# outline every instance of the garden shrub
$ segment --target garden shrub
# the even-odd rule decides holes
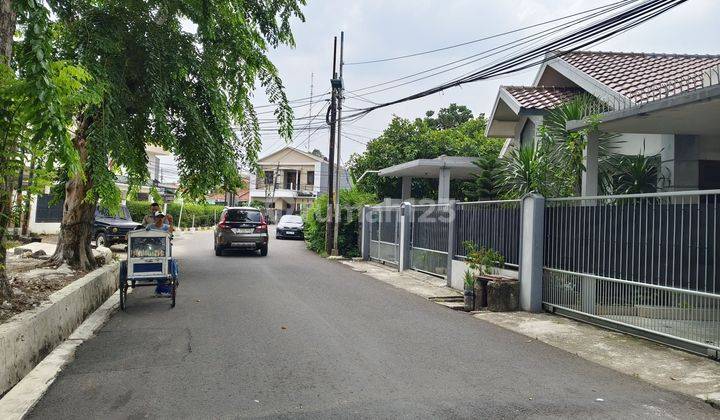
[[[181,221],[182,227],[186,228],[192,226],[193,215],[195,219],[194,227],[209,227],[215,225],[218,221],[224,207],[223,205],[185,203],[182,212],[182,222],[180,219],[180,212],[182,205],[179,203],[167,203],[167,213],[172,216],[176,225]],[[150,201],[131,201],[127,200],[127,207],[134,221],[141,222],[143,218],[149,210]]]
[[[375,195],[354,189],[349,190],[341,190],[340,195],[341,221],[340,219],[338,245],[340,254],[347,257],[360,256],[360,251],[358,246],[359,238],[359,221],[363,206],[377,203]],[[305,229],[305,238],[308,248],[321,254],[325,253],[325,241],[328,195],[324,194],[316,199],[306,214],[304,223]]]

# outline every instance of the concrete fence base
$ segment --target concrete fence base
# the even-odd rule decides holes
[[[59,344],[63,341],[96,309],[117,289],[119,269],[119,264],[116,262],[98,269],[79,279],[51,295],[48,300],[36,308],[19,314],[0,326],[0,395],[4,394],[25,376],[36,365]]]

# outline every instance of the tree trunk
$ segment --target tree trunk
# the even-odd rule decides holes
[[[0,0],[0,61],[6,64],[9,63],[12,52],[13,38],[16,27],[16,15],[12,6],[12,0]]]
[[[31,199],[32,199],[29,188],[32,184],[34,178],[34,174],[36,163],[34,158],[32,158],[31,161],[29,174],[28,179],[28,191],[25,197],[23,205],[23,215],[21,223],[21,235],[28,235],[28,230],[30,214],[31,206]]]
[[[8,173],[3,176],[0,175],[0,207],[0,302],[10,299],[13,296],[12,289],[9,283],[6,272],[6,251],[5,242],[12,209],[12,203],[11,196],[14,177]],[[0,160],[0,164],[6,164],[5,160]]]
[[[0,217],[0,302],[12,297],[12,290],[9,284],[5,268],[6,260],[5,239],[7,232],[7,228],[11,217],[12,205],[11,198],[13,177],[5,173],[0,173]],[[16,26],[16,15],[12,7],[12,0],[0,0],[0,63],[7,64],[10,62],[12,52],[13,38]],[[11,156],[12,144],[6,141],[0,147],[0,158],[4,158]],[[0,169],[7,169],[7,161],[3,159],[0,162]]]
[[[87,170],[88,152],[86,133],[90,123],[90,117],[83,117],[82,121],[75,134],[73,141],[75,147],[79,153],[82,167],[85,172],[84,176],[76,175],[66,182],[65,189],[65,196],[61,229],[56,250],[51,259],[56,264],[66,263],[75,268],[88,271],[95,267],[95,262],[92,254],[91,241],[92,225],[94,217],[95,204],[86,201],[88,191],[92,188],[92,174]]]
[[[22,213],[23,209],[22,205],[23,201],[22,189],[23,185],[25,168],[24,161],[25,154],[23,149],[20,156],[20,168],[18,172],[18,176],[15,191],[16,196],[15,199],[14,212],[12,221],[15,234],[19,235],[20,233],[21,222],[23,214]]]

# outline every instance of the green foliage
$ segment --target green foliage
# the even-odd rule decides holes
[[[659,154],[649,156],[645,156],[643,152],[636,155],[614,155],[608,158],[605,163],[603,180],[609,181],[603,187],[604,192],[608,194],[625,194],[648,193],[657,192],[659,184],[662,184],[664,178],[660,173],[661,159]]]
[[[505,161],[506,171],[510,178],[506,196],[516,198],[530,191],[536,191],[548,197],[579,195],[581,191],[582,176],[585,170],[584,159],[584,151],[587,146],[588,136],[592,135],[596,137],[598,144],[598,155],[601,165],[617,146],[617,136],[598,131],[599,120],[592,114],[593,110],[599,109],[603,106],[592,95],[582,94],[550,111],[538,131],[538,137],[533,146],[527,145],[524,150],[511,153]],[[567,123],[572,120],[586,120],[589,124],[585,129],[571,131],[567,130]]]
[[[426,118],[412,121],[395,116],[388,126],[379,137],[369,142],[365,152],[351,156],[349,163],[350,172],[354,179],[358,179],[366,170],[376,170],[420,158],[435,158],[441,155],[482,157],[487,156],[498,156],[504,140],[485,138],[486,121],[483,114],[474,119],[465,106],[452,106],[439,111],[437,119],[433,119],[431,114]],[[379,197],[399,197],[401,188],[401,180],[394,178],[382,178],[374,174],[367,174],[356,187],[362,191],[371,193]],[[428,179],[413,179],[412,196],[419,198],[434,198],[437,194],[437,186]],[[466,197],[464,183],[454,181],[451,185],[451,195],[455,198],[462,199]]]
[[[519,198],[531,192],[536,192],[546,197],[557,197],[571,194],[572,182],[572,177],[562,171],[557,150],[552,143],[540,140],[531,145],[513,149],[503,158],[501,174],[503,181],[504,198]]]
[[[436,118],[433,119],[434,111],[427,111],[425,121],[429,127],[435,130],[441,130],[455,128],[473,119],[472,111],[464,105],[457,105],[456,103],[452,103],[446,108],[440,109]]]
[[[48,3],[57,17],[56,29],[60,37],[56,52],[58,56],[83,65],[103,89],[102,103],[76,107],[77,116],[83,128],[78,134],[85,137],[88,157],[83,169],[86,179],[92,180],[88,200],[117,201],[115,174],[121,169],[127,173],[131,185],[137,185],[148,179],[145,144],[153,144],[173,152],[177,158],[181,185],[187,197],[199,197],[219,186],[231,189],[241,185],[238,163],[254,165],[261,143],[259,132],[260,123],[251,101],[252,92],[258,87],[264,90],[268,100],[277,106],[274,112],[280,135],[289,138],[292,128],[292,114],[277,70],[267,56],[268,49],[283,44],[294,44],[289,22],[293,17],[303,18],[299,7],[304,0],[280,0],[269,2],[242,2],[235,0],[144,2],[79,0],[55,0]],[[193,31],[184,30],[189,25],[195,25]],[[65,159],[63,169],[69,169]]]
[[[548,197],[580,195],[582,176],[585,170],[584,159],[584,151],[587,146],[588,136],[593,135],[597,138],[600,166],[617,146],[617,136],[598,131],[599,120],[590,113],[602,106],[592,95],[580,95],[552,110],[544,119],[543,125],[539,128],[537,138],[534,143],[511,151],[503,160],[503,173],[506,198],[518,198],[530,192],[536,192]],[[567,131],[566,124],[572,120],[585,120],[589,123],[583,130]]]
[[[164,202],[164,198],[163,197],[159,192],[156,186],[153,185],[150,189],[149,191],[149,195],[152,199],[155,202],[160,203]]]
[[[266,207],[264,202],[260,200],[254,199],[249,204],[249,206],[260,210],[265,210]]]
[[[377,203],[376,197],[372,194],[354,189],[350,190],[341,190],[339,198],[341,211],[338,244],[340,254],[347,257],[354,257],[360,254],[358,245],[359,235],[359,221],[363,206]],[[316,199],[308,210],[304,218],[305,238],[308,248],[319,253],[325,253],[325,241],[328,198],[327,194],[323,194]]]
[[[488,154],[481,157],[473,163],[480,169],[480,173],[473,176],[472,180],[464,183],[462,187],[465,197],[468,201],[493,200],[500,198],[502,191],[501,167],[498,155]]]
[[[474,287],[475,283],[475,278],[471,272],[470,270],[466,270],[464,274],[464,288],[467,289],[471,289]]]
[[[144,216],[149,213],[149,207],[151,203],[148,201],[132,201],[128,199],[126,202],[126,207],[127,207],[133,221],[140,223],[142,223]]]
[[[491,248],[480,247],[478,248],[472,241],[466,241],[462,243],[466,250],[466,261],[471,270],[475,271],[479,275],[491,274],[489,275],[497,274],[500,268],[504,266],[505,261],[504,257],[497,251]]]

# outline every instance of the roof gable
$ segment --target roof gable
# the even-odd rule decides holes
[[[547,87],[541,86],[537,87],[515,86],[502,86],[501,88],[508,92],[519,105],[522,109],[549,110],[571,100],[584,91],[580,88],[568,87]]]
[[[263,157],[258,160],[258,164],[277,164],[278,162],[282,163],[289,160],[298,161],[298,160],[307,161],[307,164],[313,164],[316,162],[326,162],[325,160],[317,156],[289,146],[287,146],[279,150]]]

